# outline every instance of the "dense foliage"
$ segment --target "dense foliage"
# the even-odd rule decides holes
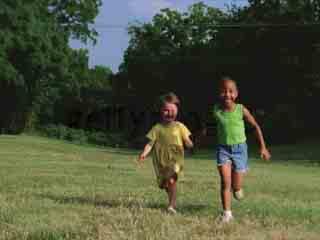
[[[39,1],[35,0],[26,1],[20,0],[15,1],[3,0],[0,4],[0,76],[2,115],[0,126],[2,132],[16,133],[44,121],[53,120],[54,104],[60,99],[67,95],[78,97],[78,101],[86,101],[80,94],[82,89],[87,88],[110,88],[110,80],[105,78],[111,75],[110,70],[100,66],[89,70],[88,61],[88,53],[84,50],[74,50],[69,47],[69,38],[77,38],[85,42],[89,40],[95,41],[97,34],[95,30],[90,27],[98,13],[98,9],[101,4],[100,0],[77,1],[43,0]],[[101,77],[105,72],[106,76]]]
[[[319,16],[319,1],[249,1],[248,6],[239,8],[234,6],[226,13],[200,3],[191,6],[185,14],[167,8],[153,18],[152,22],[141,24],[136,24],[130,27],[131,40],[124,59],[120,74],[127,76],[127,80],[140,95],[150,99],[152,95],[157,95],[167,91],[175,91],[182,99],[188,111],[198,111],[203,112],[216,102],[217,84],[218,79],[224,75],[230,75],[238,82],[240,89],[240,100],[256,113],[264,128],[268,129],[267,135],[274,135],[273,139],[284,140],[291,140],[302,135],[318,134],[314,127],[320,119],[313,114],[316,104],[319,100],[320,88],[320,81],[319,62],[320,58],[319,37],[320,33]]]
[[[217,82],[222,75],[229,75],[237,81],[240,89],[240,101],[247,105],[255,114],[266,130],[266,137],[283,141],[292,140],[298,137],[320,134],[318,123],[320,117],[314,112],[320,99],[320,44],[319,40],[320,32],[319,18],[320,14],[320,1],[272,0],[268,1],[256,0],[249,0],[246,7],[231,6],[227,12],[199,3],[190,6],[186,12],[180,12],[170,9],[163,9],[148,23],[134,23],[129,26],[130,41],[118,74],[114,75],[109,68],[102,66],[89,69],[87,50],[72,50],[69,45],[70,38],[77,38],[84,42],[97,41],[97,32],[91,27],[102,3],[101,0],[76,1],[46,0],[13,1],[9,0],[1,0],[0,5],[0,96],[2,116],[0,120],[0,129],[2,133],[17,133],[35,126],[51,124],[62,124],[81,129],[87,129],[96,124],[88,124],[91,116],[100,112],[104,121],[100,126],[112,125],[110,122],[116,108],[107,108],[115,104],[110,100],[115,96],[119,96],[122,104],[148,105],[154,102],[156,96],[168,91],[175,91],[182,100],[182,115],[187,116],[189,112],[197,113],[196,120],[204,122],[210,106],[216,102]],[[142,116],[147,106],[141,106],[136,112]],[[134,124],[143,120],[127,118]],[[144,132],[145,128],[135,127]]]

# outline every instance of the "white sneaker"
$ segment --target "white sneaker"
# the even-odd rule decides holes
[[[242,189],[241,189],[237,191],[234,191],[233,194],[235,199],[240,201],[241,200],[244,198],[244,194]]]
[[[176,209],[175,209],[171,206],[170,205],[167,209],[168,213],[175,214],[177,213]]]
[[[233,214],[229,214],[223,213],[221,217],[221,222],[224,223],[228,223],[230,222],[234,219],[232,215]]]

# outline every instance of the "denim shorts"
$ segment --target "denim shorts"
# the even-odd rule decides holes
[[[248,169],[248,148],[246,143],[240,143],[242,144],[226,145],[220,145],[220,143],[217,147],[216,158],[217,156],[217,165],[220,166],[225,165],[223,164],[231,163],[233,170],[237,172],[246,172]]]

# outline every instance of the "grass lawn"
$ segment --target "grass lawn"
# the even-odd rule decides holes
[[[234,222],[225,226],[216,221],[221,209],[219,197],[219,180],[213,159],[214,151],[203,151],[191,157],[186,157],[186,170],[184,179],[178,184],[178,215],[169,215],[164,211],[167,201],[165,194],[157,188],[150,159],[140,169],[135,165],[136,151],[73,145],[65,142],[32,136],[14,136],[0,135],[0,239],[48,239],[52,240],[69,239],[176,239],[238,239],[253,240],[320,239],[320,143],[302,143],[297,145],[272,147],[273,161],[265,164],[253,151],[250,160],[250,171],[246,177],[244,190],[246,194],[245,200],[240,202],[233,201]]]

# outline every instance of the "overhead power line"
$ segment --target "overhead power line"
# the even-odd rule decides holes
[[[296,28],[315,27],[319,27],[319,31],[320,29],[320,23],[317,22],[313,23],[299,23],[295,24],[291,23],[283,24],[271,24],[267,23],[263,24],[224,24],[208,24],[208,27],[213,27],[218,29],[239,28]],[[93,27],[99,29],[116,29],[127,30],[128,26],[123,25],[101,24],[94,24]]]

